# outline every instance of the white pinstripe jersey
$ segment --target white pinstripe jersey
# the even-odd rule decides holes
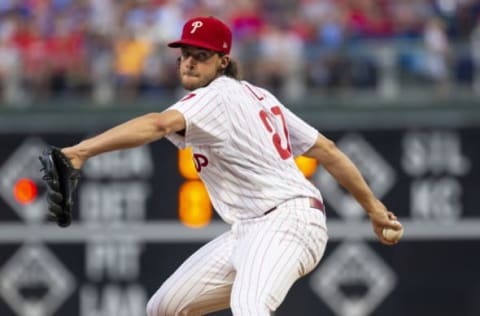
[[[223,76],[214,80],[206,87],[197,89],[169,108],[177,110],[184,115],[186,122],[185,136],[171,134],[166,137],[179,148],[192,147],[196,168],[209,193],[212,204],[219,215],[229,224],[242,219],[259,217],[266,211],[291,198],[303,196],[322,199],[319,190],[305,178],[294,162],[294,157],[302,154],[312,147],[318,135],[318,131],[303,121],[284,106],[269,92],[245,82]]]

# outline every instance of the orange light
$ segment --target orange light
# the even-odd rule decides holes
[[[305,177],[309,178],[310,177],[315,173],[317,167],[317,163],[316,159],[311,158],[303,156],[298,156],[295,160],[296,163],[299,169],[301,170]]]
[[[190,181],[186,181],[180,188],[179,193],[179,219],[186,226],[194,228],[199,228],[208,225],[212,217],[212,208],[207,191],[203,183],[198,180],[194,180]]]
[[[38,193],[37,186],[35,182],[30,179],[26,178],[21,178],[15,183],[13,191],[14,196],[17,202],[24,205],[32,203],[36,198]]]
[[[192,158],[192,150],[189,146],[188,148],[182,150],[182,149],[179,150],[178,159],[178,165],[180,173],[183,177],[191,180],[195,180],[199,179],[198,173],[197,172],[195,168],[195,165]]]

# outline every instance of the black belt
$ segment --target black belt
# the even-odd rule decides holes
[[[325,210],[323,202],[315,198],[309,198],[310,206],[312,208],[317,209],[323,212],[325,212]],[[266,215],[272,212],[277,209],[278,206],[276,206],[268,210],[263,214]]]

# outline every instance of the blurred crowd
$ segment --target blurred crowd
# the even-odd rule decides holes
[[[138,98],[172,97],[180,93],[176,76],[176,59],[178,51],[166,48],[166,43],[179,38],[184,21],[192,16],[211,15],[224,20],[232,27],[234,38],[232,57],[239,61],[244,78],[271,89],[292,100],[300,98],[308,92],[334,93],[345,88],[378,90],[385,97],[394,96],[402,82],[430,84],[440,93],[446,93],[456,84],[467,84],[473,89],[480,89],[480,76],[475,76],[480,64],[480,0],[222,0],[0,0],[0,73],[1,105],[30,105],[61,98],[84,100],[98,106],[115,104],[119,102],[133,103]]]

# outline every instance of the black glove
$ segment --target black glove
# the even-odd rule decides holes
[[[80,170],[73,167],[69,159],[62,153],[60,148],[52,146],[45,150],[39,158],[42,165],[43,176],[42,179],[46,182],[47,188],[47,200],[49,213],[48,220],[55,222],[61,227],[66,227],[70,225],[71,221],[71,212],[73,204],[73,193],[75,192],[80,175]]]

